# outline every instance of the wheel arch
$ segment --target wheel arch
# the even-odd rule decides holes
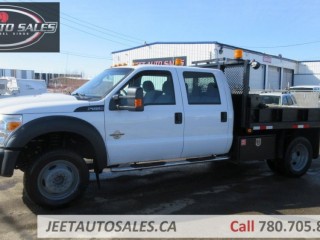
[[[303,137],[307,139],[310,143],[312,147],[312,155],[313,159],[318,158],[319,154],[320,134],[320,129],[298,129],[300,130],[294,129],[296,130],[291,130],[281,131],[277,138],[278,138],[277,145],[278,146],[277,157],[283,158],[284,154],[285,154],[286,150],[285,150],[294,139],[299,137]]]
[[[82,137],[88,141],[91,145],[93,149],[94,153],[94,162],[96,170],[100,171],[107,166],[107,154],[105,144],[103,138],[96,128],[91,124],[83,120],[74,117],[62,116],[51,116],[47,117],[44,117],[33,120],[25,124],[14,132],[10,137],[5,143],[5,148],[12,149],[23,149],[29,142],[38,137],[47,134],[59,132],[64,132],[72,134],[76,134]]]

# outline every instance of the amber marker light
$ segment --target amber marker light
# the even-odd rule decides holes
[[[143,106],[142,101],[142,99],[135,99],[135,107],[138,108],[142,107]]]
[[[11,122],[7,123],[7,130],[9,131],[13,131],[18,128],[21,124],[21,122]]]
[[[182,66],[182,59],[177,58],[176,60],[175,58],[175,65],[178,66]]]
[[[242,59],[243,57],[243,50],[239,49],[235,49],[234,52],[234,58],[237,59]]]

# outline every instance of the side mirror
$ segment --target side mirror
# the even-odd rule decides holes
[[[143,89],[140,87],[136,88],[128,88],[126,96],[121,96],[117,95],[113,96],[113,100],[115,101],[117,110],[139,111],[144,111],[143,94]]]

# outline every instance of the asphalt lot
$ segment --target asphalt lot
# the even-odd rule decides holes
[[[91,182],[88,189],[82,198],[66,208],[57,210],[46,210],[24,200],[22,196],[22,172],[17,171],[13,178],[0,178],[0,239],[35,239],[37,230],[36,215],[41,214],[320,214],[320,159],[314,161],[308,173],[301,178],[295,179],[274,175],[263,161],[243,165],[239,165],[228,162],[219,162],[212,164],[205,164],[154,170],[120,173],[103,173],[102,188],[98,189],[95,181]]]

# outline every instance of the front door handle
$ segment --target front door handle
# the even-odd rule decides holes
[[[175,112],[175,124],[182,124],[183,119],[182,118],[182,113],[181,112],[177,112],[176,114]]]

